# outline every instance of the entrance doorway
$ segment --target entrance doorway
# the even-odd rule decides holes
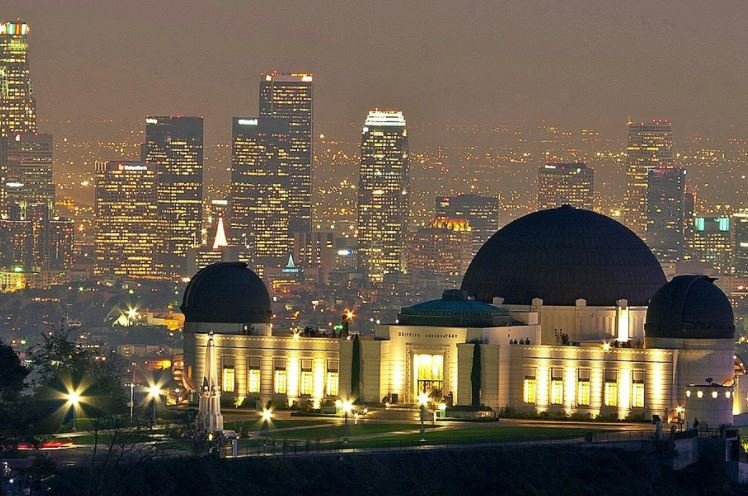
[[[440,354],[414,354],[413,359],[414,382],[415,390],[414,398],[418,398],[419,395],[426,394],[432,397],[440,398],[443,396],[444,356]]]

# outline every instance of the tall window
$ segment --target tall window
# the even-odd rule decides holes
[[[536,376],[536,369],[532,368],[525,369],[525,374],[523,388],[523,399],[524,403],[531,404],[535,404],[536,402],[537,389]]]
[[[274,392],[277,394],[287,394],[287,382],[286,359],[276,359],[274,362]]]
[[[577,401],[578,406],[590,406],[590,369],[578,369]]]
[[[327,389],[327,395],[332,396],[337,396],[338,394],[339,383],[338,366],[338,360],[328,360],[327,365],[327,375],[326,379]]]
[[[559,405],[563,404],[564,395],[563,378],[563,367],[551,368],[551,404],[555,405]]]
[[[312,363],[312,359],[301,359],[301,380],[300,395],[311,395],[313,391],[313,384]]]
[[[235,370],[233,366],[224,366],[223,371],[222,377],[222,381],[223,391],[229,393],[233,393],[235,390]]]
[[[634,370],[632,376],[632,408],[643,408],[644,406],[645,375],[645,371],[641,370]]]
[[[617,370],[606,369],[605,372],[604,397],[604,406],[616,407],[618,403],[618,395]]]
[[[248,382],[248,394],[255,394],[260,393],[261,381],[260,357],[250,357],[249,361]]]

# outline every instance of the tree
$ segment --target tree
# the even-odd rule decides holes
[[[351,381],[351,394],[356,401],[360,395],[360,375],[361,371],[360,354],[360,341],[357,333],[354,337],[352,347],[352,358]]]
[[[22,365],[18,356],[12,348],[0,341],[0,401],[4,404],[15,401],[23,389],[25,380],[30,371]]]
[[[481,378],[482,374],[481,365],[481,353],[480,342],[474,342],[471,378],[472,406],[476,409],[480,407]]]

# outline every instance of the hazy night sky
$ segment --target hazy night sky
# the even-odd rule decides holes
[[[625,119],[670,118],[677,136],[689,133],[748,135],[748,2],[741,0],[712,2],[702,0],[550,1],[313,1],[254,1],[4,0],[0,17],[25,20],[31,24],[32,76],[41,119],[70,122],[78,131],[95,135],[97,121],[140,122],[146,114],[192,114],[205,116],[207,140],[229,142],[229,117],[257,112],[258,74],[272,69],[314,72],[317,132],[325,132],[326,123],[362,122],[367,109],[376,106],[402,107],[410,123],[422,126],[451,124],[517,125],[544,118],[568,127],[594,127],[623,139]]]

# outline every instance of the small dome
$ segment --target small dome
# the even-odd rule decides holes
[[[403,307],[398,317],[399,324],[406,325],[461,327],[492,327],[512,324],[513,320],[510,314],[506,309],[470,299],[466,291],[456,290],[445,290],[441,299],[424,302],[408,307]]]
[[[536,212],[517,219],[495,233],[481,248],[472,261],[462,281],[462,289],[470,292],[477,300],[491,303],[494,297],[502,297],[504,304],[530,305],[533,298],[541,298],[545,305],[574,306],[577,299],[585,299],[590,306],[612,306],[620,299],[627,299],[630,306],[645,306],[658,288],[665,284],[666,279],[659,263],[651,251],[637,235],[617,221],[591,211],[562,206],[557,208]]]
[[[269,323],[272,316],[270,297],[262,280],[242,262],[220,262],[208,266],[202,269],[192,278],[185,291],[181,308],[187,322],[222,323]]]
[[[714,283],[715,279],[699,275],[677,276],[657,291],[652,298],[646,315],[645,337],[666,338],[734,339],[735,330],[733,309],[726,295]]]

